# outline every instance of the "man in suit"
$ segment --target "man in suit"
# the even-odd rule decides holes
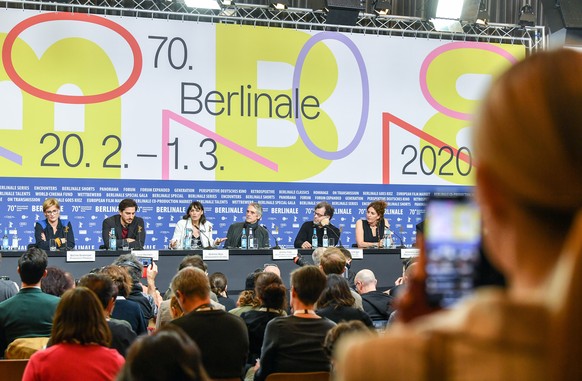
[[[201,351],[204,367],[211,379],[234,378],[239,379],[245,366],[249,345],[248,333],[244,321],[239,317],[220,309],[215,308],[210,302],[210,284],[207,276],[202,270],[192,267],[186,267],[179,271],[172,281],[172,289],[184,313],[182,317],[174,320],[170,323],[179,326],[195,341]]]
[[[50,337],[53,317],[60,299],[55,296],[43,293],[40,287],[41,279],[46,276],[48,259],[46,252],[41,249],[32,247],[19,258],[17,270],[21,279],[22,285],[20,291],[12,297],[0,303],[0,356],[3,356],[8,345],[17,338],[38,337]]]
[[[247,237],[252,229],[258,248],[266,248],[270,247],[269,234],[267,230],[260,225],[260,220],[262,217],[263,208],[258,202],[251,202],[247,208],[244,222],[239,222],[231,224],[228,230],[225,244],[224,245],[225,248],[237,248],[241,247],[241,239],[244,228],[244,230]]]
[[[123,199],[119,204],[119,214],[107,218],[103,221],[102,230],[102,236],[105,248],[109,250],[109,238],[110,232],[113,228],[116,238],[116,242],[117,248],[121,248],[123,244],[123,240],[127,240],[130,248],[138,249],[142,249],[145,242],[146,234],[143,219],[135,216],[138,207],[136,202],[132,199]]]

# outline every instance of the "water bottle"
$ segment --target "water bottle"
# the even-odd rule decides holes
[[[318,239],[316,229],[315,227],[313,230],[312,240],[311,244],[313,249],[317,248],[318,244]]]
[[[242,231],[241,242],[241,248],[243,249],[247,249],[247,239],[246,230],[244,227]]]
[[[4,233],[2,240],[2,245],[1,249],[4,250],[9,250],[9,241],[7,228],[5,226]]]
[[[387,248],[392,248],[395,246],[392,238],[391,237],[392,232],[387,228],[385,228],[384,237],[384,247]]]
[[[190,250],[192,247],[191,243],[192,241],[192,230],[188,228],[185,229],[185,234],[183,242],[183,246],[182,244],[184,250]]]
[[[254,249],[256,248],[255,245],[256,242],[255,237],[253,233],[253,229],[251,228],[249,228],[248,241],[248,248],[250,249]]]
[[[18,250],[18,240],[17,231],[15,228],[14,233],[12,239],[12,244],[11,246],[12,250]]]
[[[327,232],[327,228],[324,228],[324,233],[322,239],[322,245],[323,247],[327,247],[329,246],[329,242]]]
[[[117,250],[116,240],[117,240],[115,232],[115,230],[114,228],[110,230],[109,235],[109,249],[113,251]]]

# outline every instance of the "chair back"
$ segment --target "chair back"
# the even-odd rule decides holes
[[[24,373],[25,368],[29,360],[0,360],[0,373],[2,381],[21,381]]]
[[[305,372],[303,373],[273,373],[267,376],[266,381],[330,381],[330,372]]]

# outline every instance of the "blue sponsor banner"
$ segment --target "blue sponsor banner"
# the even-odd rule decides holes
[[[21,249],[34,242],[34,222],[44,219],[42,204],[46,198],[55,197],[61,203],[61,218],[71,221],[74,231],[78,250],[94,250],[103,244],[101,236],[102,220],[118,212],[118,202],[124,198],[133,198],[138,204],[138,215],[144,219],[147,234],[145,249],[162,249],[167,247],[177,221],[182,218],[190,202],[199,201],[204,205],[206,218],[214,225],[214,237],[225,237],[231,223],[243,221],[248,202],[259,202],[264,208],[262,221],[274,237],[282,246],[291,247],[302,223],[312,219],[314,206],[321,201],[327,201],[335,207],[335,213],[331,222],[342,230],[341,241],[343,245],[350,246],[355,243],[355,222],[365,217],[367,204],[375,200],[385,200],[388,204],[385,217],[389,220],[393,231],[402,237],[402,243],[408,246],[415,242],[415,225],[423,219],[425,200],[430,193],[437,190],[436,186],[416,185],[379,185],[361,184],[234,182],[206,181],[76,179],[21,178],[4,178],[0,187],[0,226],[2,233],[7,227],[11,236],[17,234]],[[472,187],[438,186],[438,192],[456,194],[470,192]]]

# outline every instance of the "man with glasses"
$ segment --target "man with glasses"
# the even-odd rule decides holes
[[[301,227],[296,237],[294,244],[295,248],[309,249],[313,249],[312,244],[312,237],[314,233],[314,229],[317,236],[317,246],[321,247],[323,243],[322,240],[324,233],[324,228],[327,228],[328,237],[334,238],[336,242],[339,242],[341,232],[338,228],[331,224],[330,220],[333,216],[334,212],[334,208],[327,202],[324,201],[317,204],[314,209],[314,217],[312,221],[305,222]]]
[[[57,249],[73,249],[75,245],[74,233],[70,221],[65,224],[60,220],[60,205],[57,199],[49,198],[43,202],[43,212],[45,216],[45,220],[40,220],[35,223],[35,237],[36,243],[32,246],[40,248],[44,250],[49,250],[51,240],[55,241],[53,246]]]

